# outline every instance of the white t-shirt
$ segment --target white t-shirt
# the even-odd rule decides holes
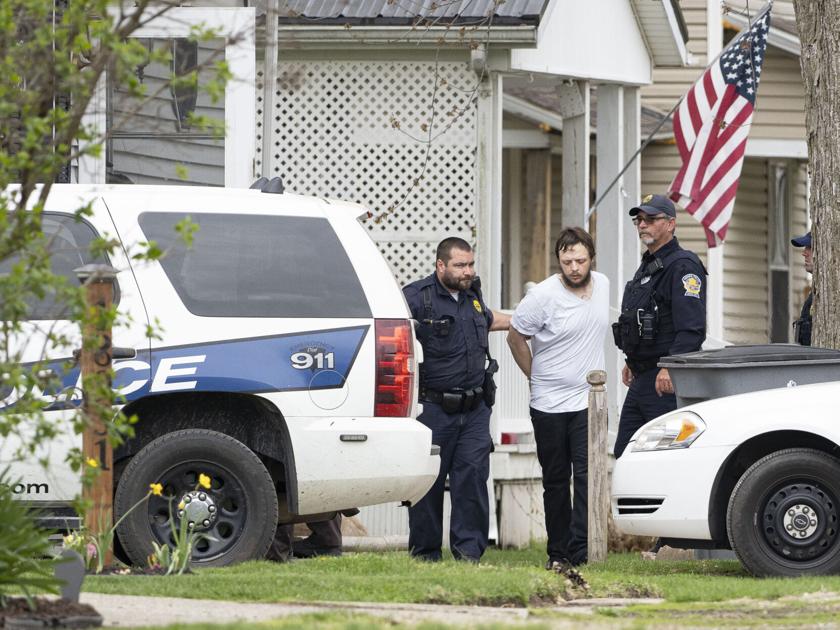
[[[586,380],[587,372],[605,367],[604,343],[609,323],[609,280],[605,275],[592,271],[593,290],[590,299],[582,299],[567,289],[558,275],[553,275],[532,288],[518,305],[510,323],[521,334],[531,337],[532,357],[530,406],[542,412],[553,413],[578,411],[587,408],[589,386]]]

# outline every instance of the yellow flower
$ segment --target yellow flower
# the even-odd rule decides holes
[[[162,496],[162,492],[163,488],[162,484],[158,483],[153,483],[149,485],[152,494],[158,496]]]
[[[96,459],[92,458],[88,458],[86,461],[87,465],[92,468],[97,468],[99,467],[99,463]]]
[[[183,510],[185,507],[185,502],[182,500],[183,501],[179,502],[178,507],[179,510]]]
[[[203,473],[199,474],[199,485],[206,489],[210,489],[211,485],[211,481],[210,477]]]

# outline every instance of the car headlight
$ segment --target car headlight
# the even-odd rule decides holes
[[[677,411],[650,422],[640,429],[634,436],[635,442],[632,446],[632,451],[649,451],[688,448],[706,429],[705,423],[697,414],[687,411]]]

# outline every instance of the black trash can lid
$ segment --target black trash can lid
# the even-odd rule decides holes
[[[780,363],[840,363],[840,350],[802,346],[794,344],[780,344],[749,345],[735,345],[713,350],[703,350],[695,352],[671,356],[663,357],[658,364],[662,367],[734,367],[749,364]]]

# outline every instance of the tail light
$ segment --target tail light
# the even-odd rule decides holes
[[[376,319],[375,323],[376,345],[376,374],[374,415],[378,417],[408,417],[411,407],[414,385],[414,352],[410,320]]]

